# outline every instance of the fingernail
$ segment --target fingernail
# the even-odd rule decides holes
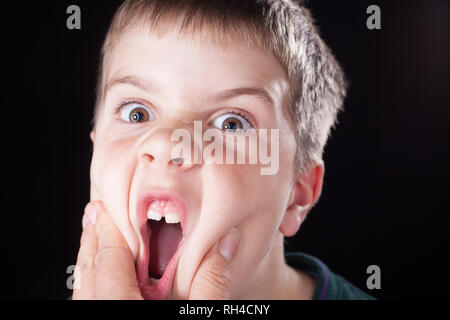
[[[231,262],[236,252],[237,247],[239,242],[240,234],[239,230],[235,228],[232,228],[224,238],[220,241],[219,246],[219,250],[222,255],[223,256],[230,262]]]
[[[95,206],[89,203],[86,207],[84,213],[82,224],[83,224],[83,228],[85,228],[89,222],[90,223],[95,224],[97,212]]]

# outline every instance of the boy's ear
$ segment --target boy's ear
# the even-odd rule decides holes
[[[90,138],[92,142],[93,143],[94,143],[95,135],[95,130],[93,129],[90,133]]]
[[[288,207],[279,228],[280,232],[285,236],[289,237],[295,235],[299,229],[307,214],[320,197],[323,182],[324,172],[324,165],[322,161],[321,163],[311,167],[309,170],[300,176],[295,183],[290,197]]]

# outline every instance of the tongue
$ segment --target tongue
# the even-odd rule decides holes
[[[180,224],[167,224],[162,220],[158,222],[157,221],[149,220],[151,230],[150,249],[149,276],[157,279],[161,278],[170,260],[175,252],[182,237],[181,227]]]

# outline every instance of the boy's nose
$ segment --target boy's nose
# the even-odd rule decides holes
[[[158,128],[143,140],[139,149],[139,160],[143,165],[160,169],[177,168],[184,170],[188,170],[194,166],[193,156],[196,147],[192,138],[192,132],[186,129],[184,129],[186,133],[189,132],[189,135],[185,135],[182,141],[172,141],[172,134],[174,129],[170,128]],[[181,154],[180,151],[180,146],[183,146]]]

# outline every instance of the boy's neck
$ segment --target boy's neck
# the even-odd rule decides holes
[[[298,299],[308,300],[313,298],[317,283],[316,279],[301,271],[293,268],[286,264],[284,254],[283,237],[281,234],[271,249],[270,249],[263,262],[252,278],[251,283],[238,299],[254,299],[261,300],[281,299],[285,300]]]

